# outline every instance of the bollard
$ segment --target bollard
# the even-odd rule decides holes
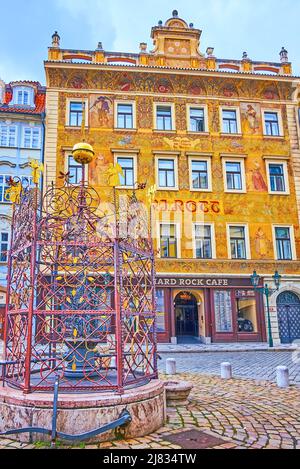
[[[276,368],[277,382],[278,387],[283,388],[289,387],[289,370],[287,367],[283,366],[279,366]]]
[[[170,358],[166,360],[166,375],[176,375],[176,360],[174,359],[170,359]]]
[[[221,378],[224,379],[228,379],[226,380],[232,379],[232,367],[231,363],[227,362],[223,362],[225,363],[221,363]]]

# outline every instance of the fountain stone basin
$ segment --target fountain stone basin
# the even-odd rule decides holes
[[[167,406],[171,407],[178,406],[186,405],[189,403],[188,398],[190,393],[193,388],[193,383],[186,381],[181,381],[169,380],[164,382],[166,397]]]

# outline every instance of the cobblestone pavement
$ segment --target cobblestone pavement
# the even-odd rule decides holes
[[[80,448],[96,449],[100,448],[113,449],[180,449],[181,447],[170,443],[166,438],[170,435],[191,429],[197,429],[225,440],[216,449],[250,448],[265,449],[300,449],[300,422],[299,418],[300,404],[300,389],[297,385],[286,389],[279,389],[272,382],[237,379],[224,381],[217,377],[188,373],[176,375],[176,379],[190,380],[194,386],[189,404],[185,406],[167,409],[168,420],[164,427],[149,436],[141,438],[104,443],[97,445],[80,444]],[[45,444],[25,445],[9,440],[1,440],[0,448],[44,448]]]
[[[276,379],[276,367],[283,365],[288,367],[290,372],[290,380],[292,384],[300,385],[300,351],[296,352],[264,352],[232,352],[224,353],[220,352],[208,353],[186,353],[166,354],[160,353],[162,360],[158,361],[160,371],[164,373],[166,358],[176,358],[177,372],[188,372],[215,375],[220,376],[220,364],[223,362],[230,362],[233,368],[233,372],[235,377],[275,381]]]

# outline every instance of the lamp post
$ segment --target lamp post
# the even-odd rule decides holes
[[[271,324],[270,310],[269,303],[269,298],[273,292],[270,288],[268,284],[264,284],[266,285],[262,287],[259,287],[260,280],[261,278],[257,273],[255,270],[251,276],[251,282],[255,290],[260,292],[261,294],[266,296],[267,311],[268,323],[268,327],[269,345],[272,349],[274,345],[273,342]],[[278,291],[280,287],[281,275],[276,271],[273,277],[273,278],[277,292]]]

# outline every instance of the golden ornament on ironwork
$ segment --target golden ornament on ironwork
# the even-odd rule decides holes
[[[89,144],[85,142],[81,142],[74,145],[72,152],[73,157],[76,162],[82,164],[87,164],[91,163],[94,159],[95,157],[95,153],[93,147]]]

